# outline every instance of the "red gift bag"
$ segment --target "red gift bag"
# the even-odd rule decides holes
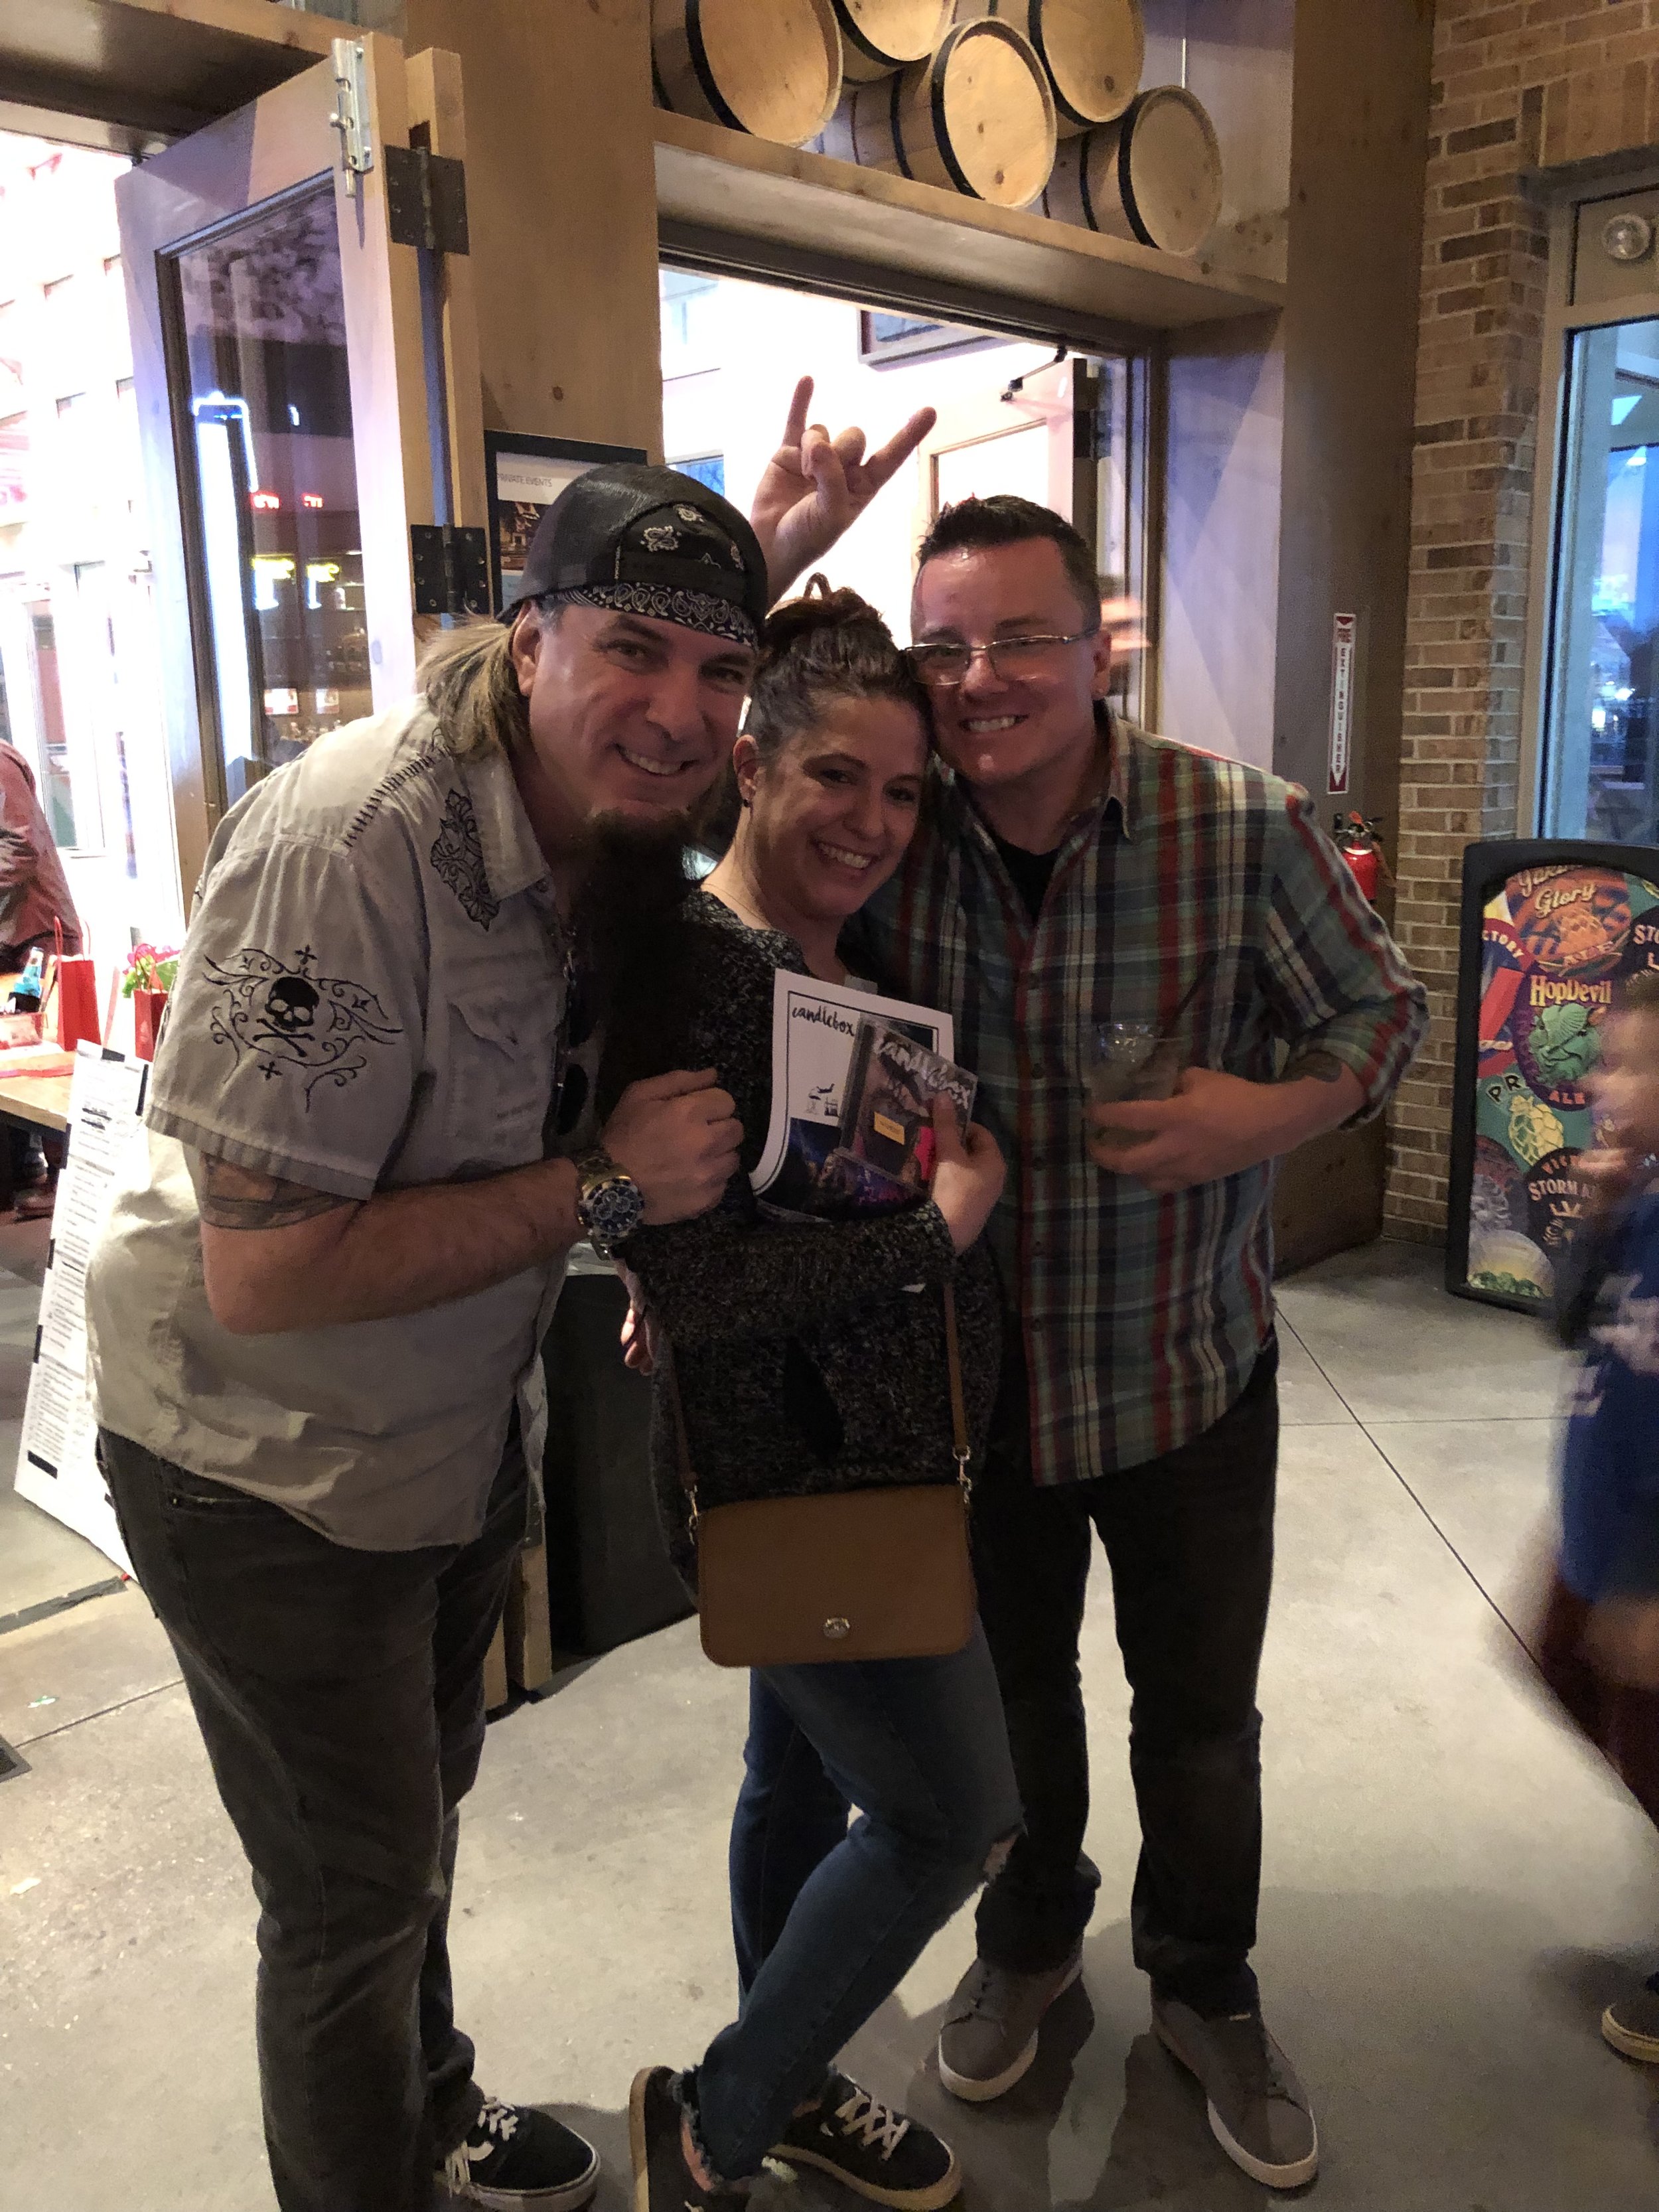
[[[53,981],[57,993],[57,1039],[61,1049],[71,1052],[81,1041],[101,1042],[97,1006],[94,963],[89,955],[65,956],[62,951],[62,926],[55,926],[58,946]]]
[[[137,1059],[153,1060],[167,997],[164,992],[139,989],[132,993],[135,1024],[135,1051]]]

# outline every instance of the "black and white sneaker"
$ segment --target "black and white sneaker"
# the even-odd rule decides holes
[[[670,2068],[661,2066],[641,2070],[633,2081],[629,2101],[630,2154],[634,2177],[633,2212],[744,2212],[750,2201],[746,2191],[702,2185],[687,2160],[683,2133],[684,2110],[678,2075]]]
[[[487,2096],[470,2132],[445,2160],[439,2175],[453,2198],[497,2212],[574,2212],[589,2203],[597,2190],[601,2162],[592,2145],[551,2115],[529,2106],[514,2106]]]
[[[822,2102],[793,2118],[769,2155],[792,2165],[807,2164],[819,2167],[872,2203],[910,2212],[934,2212],[951,2203],[962,2185],[961,2169],[950,2145],[919,2123],[884,2106],[843,2074],[833,2074]]]

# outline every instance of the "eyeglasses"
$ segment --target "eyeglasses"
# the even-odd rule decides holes
[[[907,654],[913,672],[921,683],[932,688],[954,688],[964,682],[975,656],[983,653],[994,675],[1006,681],[1035,675],[1051,664],[1059,649],[1091,639],[1100,634],[1098,625],[1072,634],[1022,635],[978,645],[942,641],[911,645]]]

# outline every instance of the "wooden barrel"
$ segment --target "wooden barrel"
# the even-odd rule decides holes
[[[950,24],[951,0],[834,0],[843,41],[845,77],[848,84],[876,81],[930,55],[939,44]]]
[[[1044,212],[1058,219],[1179,254],[1196,252],[1216,224],[1222,205],[1222,165],[1218,137],[1206,109],[1190,93],[1173,86],[1153,88],[1138,97],[1122,118],[1062,143],[1043,202]]]
[[[726,125],[776,143],[799,146],[823,130],[842,96],[842,41],[831,0],[652,0],[652,36],[655,76],[662,103],[678,112]]]
[[[1049,74],[1060,137],[1074,134],[1122,115],[1138,90],[1145,60],[1146,34],[1141,0],[955,0],[955,20],[961,23],[990,15],[1010,23],[1028,39]]]
[[[1046,73],[1030,46],[1012,27],[992,18],[954,27],[932,57],[883,82],[861,87],[850,95],[823,136],[823,150],[873,167],[962,191],[1000,205],[1024,208],[1037,199],[1053,167],[1056,142],[1054,109]]]

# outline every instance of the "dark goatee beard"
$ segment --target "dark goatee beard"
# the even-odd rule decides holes
[[[574,854],[580,883],[570,913],[575,960],[586,1011],[605,1034],[597,1102],[601,1115],[608,1114],[627,1083],[660,1068],[649,1066],[654,1041],[681,1024],[692,951],[690,932],[682,927],[683,908],[697,884],[687,868],[687,854],[696,836],[692,815],[680,813],[646,821],[619,814],[596,815],[585,825]]]

